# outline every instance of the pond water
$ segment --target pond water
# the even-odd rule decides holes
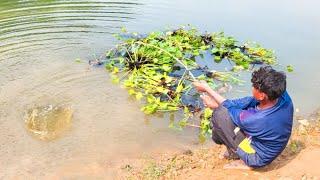
[[[224,30],[227,35],[231,35],[242,41],[254,40],[266,47],[274,49],[281,64],[292,64],[296,70],[288,75],[288,89],[300,114],[305,115],[319,107],[320,93],[320,60],[320,14],[318,10],[320,2],[315,0],[288,0],[280,1],[272,0],[261,2],[247,0],[239,2],[232,1],[202,0],[198,1],[184,0],[164,0],[160,1],[140,0],[87,1],[83,0],[14,0],[10,1],[0,0],[0,155],[0,179],[5,178],[23,177],[31,175],[39,176],[62,175],[74,177],[72,173],[88,175],[93,172],[110,173],[106,169],[116,162],[125,158],[137,157],[145,154],[187,149],[197,146],[196,130],[190,129],[179,133],[167,128],[169,122],[162,117],[146,117],[139,109],[139,104],[129,98],[127,92],[117,85],[112,84],[104,68],[95,68],[88,65],[88,60],[98,58],[117,43],[112,34],[119,32],[121,27],[126,27],[129,31],[143,33],[189,23],[197,27],[202,31],[215,31]],[[61,103],[71,105],[73,112],[72,128],[62,138],[48,142],[39,141],[30,136],[24,127],[24,116],[27,110],[35,106]],[[249,82],[243,88],[245,92],[239,95],[250,94]]]

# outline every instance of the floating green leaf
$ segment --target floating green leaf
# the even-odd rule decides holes
[[[139,91],[136,95],[136,99],[139,100],[141,100],[143,98],[143,94],[140,92]]]
[[[118,84],[120,81],[120,79],[115,75],[112,76],[112,81],[114,84]]]
[[[294,71],[293,66],[289,65],[286,66],[288,67],[286,67],[288,72],[293,72]]]
[[[81,63],[82,62],[80,58],[78,58],[74,61],[77,63]]]

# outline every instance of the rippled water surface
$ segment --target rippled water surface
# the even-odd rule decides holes
[[[88,60],[101,57],[106,49],[113,47],[117,43],[112,34],[119,32],[124,25],[129,30],[143,33],[189,23],[194,25],[203,31],[215,31],[222,30],[242,41],[254,40],[269,48],[274,48],[281,64],[292,64],[295,68],[295,72],[288,75],[288,90],[301,114],[307,114],[319,107],[320,93],[320,60],[320,24],[319,1],[313,0],[300,1],[296,0],[277,1],[273,0],[261,2],[246,0],[241,2],[208,0],[193,1],[189,0],[115,0],[111,1],[57,0],[16,0],[8,1],[0,0],[0,155],[0,178],[10,178],[34,175],[53,177],[57,176],[76,177],[76,174],[94,176],[93,172],[100,174],[108,174],[114,163],[124,158],[136,157],[144,154],[191,148],[197,140],[196,132],[191,129],[181,132],[175,132],[167,128],[168,122],[161,117],[145,117],[139,110],[139,104],[129,98],[125,90],[111,83],[107,74],[103,68],[88,67]],[[70,105],[74,111],[71,130],[62,138],[49,142],[41,142],[31,137],[24,128],[24,116],[27,110],[35,106],[64,103]],[[242,88],[248,91],[240,95],[246,95],[250,92],[249,85]]]

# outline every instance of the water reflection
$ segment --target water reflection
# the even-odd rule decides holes
[[[102,36],[106,36],[106,34],[113,34],[120,28],[122,24],[132,20],[137,13],[133,9],[144,4],[127,1],[112,1],[108,2],[98,1],[78,1],[53,0],[49,1],[0,1],[0,25],[1,29],[0,34],[0,59],[7,59],[16,54],[20,54],[21,49],[37,50],[37,51],[62,45],[82,46],[93,38],[97,38],[98,34]]]
[[[70,127],[72,118],[73,111],[72,111],[71,107],[59,105],[53,105],[49,104],[51,105],[42,106],[33,108],[28,111],[25,118],[25,122],[27,130],[35,137],[41,140],[52,140],[57,138],[60,136]]]

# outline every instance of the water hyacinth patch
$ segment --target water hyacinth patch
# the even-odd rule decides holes
[[[202,103],[199,99],[199,93],[192,87],[192,82],[198,80],[206,81],[212,88],[217,90],[230,84],[238,84],[242,82],[237,75],[240,71],[251,70],[252,66],[265,64],[272,65],[276,65],[276,58],[273,51],[265,48],[256,43],[248,42],[241,44],[231,36],[226,36],[223,32],[211,33],[200,33],[197,29],[190,27],[182,27],[178,29],[161,32],[152,32],[144,36],[136,33],[130,34],[123,30],[127,34],[117,35],[117,37],[121,42],[114,48],[106,52],[106,69],[110,71],[113,83],[121,83],[124,87],[128,89],[128,93],[142,102],[142,111],[147,114],[152,114],[158,112],[180,112],[184,114],[184,118],[177,122],[171,122],[170,127],[177,129],[181,129],[187,126],[200,127],[200,140],[211,134],[210,121],[213,111],[204,107]],[[222,71],[210,68],[205,64],[209,61],[213,61],[216,65],[225,62],[229,62],[230,67]],[[200,115],[200,122],[196,123],[189,120],[197,114]],[[211,59],[205,58],[209,55]]]

